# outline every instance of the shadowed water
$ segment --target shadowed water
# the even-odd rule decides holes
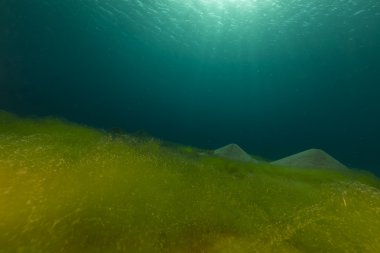
[[[120,128],[130,132],[142,129],[157,137],[185,144],[214,149],[228,143],[237,143],[250,153],[276,159],[310,148],[321,148],[351,167],[366,168],[378,173],[379,114],[380,52],[380,3],[376,1],[333,1],[205,0],[180,1],[168,0],[145,1],[97,0],[77,0],[11,1],[0,2],[0,108],[20,114],[53,115],[107,129]]]

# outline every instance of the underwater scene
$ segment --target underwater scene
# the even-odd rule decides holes
[[[380,252],[380,2],[376,0],[29,0],[0,0],[0,253],[109,253],[118,252],[141,253],[359,252]]]

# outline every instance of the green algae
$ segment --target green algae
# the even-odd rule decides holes
[[[4,112],[0,113],[0,252],[212,252],[380,252],[380,199],[379,180],[370,174],[351,170],[341,171],[274,167],[267,163],[251,164],[230,161],[206,155],[194,155],[199,149],[165,144],[158,140],[125,135],[121,138],[115,138],[104,132],[52,118],[42,119],[23,119]]]

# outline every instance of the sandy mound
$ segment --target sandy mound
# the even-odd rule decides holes
[[[272,164],[277,165],[294,167],[313,168],[324,168],[343,169],[347,167],[328,154],[322,150],[318,149],[311,149],[304,151],[282,159],[272,162]]]
[[[227,145],[222,147],[214,151],[214,155],[228,159],[239,161],[248,162],[252,162],[256,163],[258,162],[254,159],[247,153],[241,148],[236,144],[229,144]]]

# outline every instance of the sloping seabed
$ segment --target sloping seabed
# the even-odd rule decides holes
[[[204,155],[200,156],[195,148],[165,145],[158,140],[128,136],[115,136],[96,130],[55,119],[22,119],[4,112],[0,113],[0,252],[235,252],[380,252],[380,195],[378,179],[368,174],[349,170],[341,171],[276,167],[266,163],[248,164],[229,161]]]

